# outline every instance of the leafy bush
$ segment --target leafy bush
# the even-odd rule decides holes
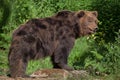
[[[117,38],[116,37],[116,42],[114,43],[107,43],[109,44],[102,46],[105,47],[103,48],[107,50],[103,51],[105,52],[101,54],[104,56],[104,59],[102,59],[101,64],[105,69],[105,72],[108,73],[118,73],[120,70],[120,31]]]
[[[99,48],[97,44],[95,42],[93,38],[89,39],[89,37],[83,37],[85,38],[78,39],[76,42],[76,44],[72,51],[71,55],[70,56],[70,62],[72,66],[74,66],[75,69],[89,69],[89,67],[93,67],[90,69],[92,69],[92,73],[93,72],[97,69],[101,67],[99,63],[100,63],[100,62],[103,58],[103,56],[98,52],[97,48]],[[100,69],[99,70],[100,72]]]
[[[98,42],[102,43],[107,42],[111,42],[115,41],[115,37],[117,36],[116,31],[117,33],[120,28],[120,22],[119,18],[120,20],[120,14],[119,16],[120,12],[120,1],[118,0],[93,0],[92,4],[89,6],[93,7],[90,9],[95,10],[97,10],[99,15],[98,17],[100,21],[99,29],[98,32],[97,37],[98,35],[97,40]]]
[[[11,13],[11,9],[10,5],[7,0],[1,0],[0,3],[0,27],[1,25],[0,29],[0,33],[4,32],[2,30],[2,26],[5,26],[8,21],[9,17]]]
[[[119,73],[120,69],[120,33],[119,31],[118,36],[115,40],[117,40],[114,43],[98,44],[92,39],[89,39],[85,41],[80,40],[82,44],[80,44],[78,45],[79,42],[77,42],[77,45],[75,45],[75,49],[79,49],[74,51],[74,50],[73,48],[73,53],[71,54],[72,56],[70,59],[71,62],[72,60],[72,67],[73,65],[75,69],[86,69],[91,73],[95,75],[97,71],[98,73],[99,71],[99,75],[102,75],[102,73],[111,74],[115,74]],[[76,51],[78,51],[77,54],[76,56]],[[76,48],[76,46],[77,46],[79,47]],[[82,48],[82,49],[80,48],[81,46]],[[85,46],[83,45],[86,44]]]

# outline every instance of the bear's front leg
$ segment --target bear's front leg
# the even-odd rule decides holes
[[[57,68],[69,70],[73,70],[73,68],[69,67],[67,63],[68,63],[68,58],[71,48],[72,50],[73,44],[73,43],[69,41],[68,42],[66,41],[62,41],[57,47],[55,50],[55,51],[51,57],[51,60],[53,64],[53,68]]]

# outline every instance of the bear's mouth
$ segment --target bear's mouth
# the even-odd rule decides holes
[[[89,29],[88,32],[88,34],[92,34],[96,32],[95,30]]]
[[[88,29],[88,33],[89,35],[93,34],[98,30],[96,29],[92,30],[94,29]]]

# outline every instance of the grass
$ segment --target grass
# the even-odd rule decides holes
[[[52,65],[50,61],[50,60],[49,56],[48,58],[43,59],[45,60],[40,59],[42,60],[30,61],[27,68],[27,74],[30,74],[35,71],[39,69],[43,69],[46,68],[47,69],[52,68]]]
[[[0,50],[0,75],[6,75],[6,73],[8,70],[8,63],[7,54],[5,54],[9,51]]]
[[[80,38],[76,40],[75,44],[70,54],[69,59],[69,64],[72,65],[73,65],[74,62],[78,60],[79,60],[80,57],[86,52],[89,47],[86,40],[86,37],[82,38]]]

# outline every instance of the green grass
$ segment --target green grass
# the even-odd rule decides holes
[[[30,61],[27,68],[27,74],[30,74],[35,71],[41,69],[45,69],[52,68],[52,65],[50,61],[50,58],[49,57],[43,60],[42,59],[38,60],[34,61],[36,60],[32,61]]]
[[[85,36],[84,38],[80,38],[76,40],[75,44],[70,54],[69,59],[69,64],[72,65],[73,65],[73,63],[79,59],[87,50],[89,47],[86,40],[87,40]]]
[[[6,73],[8,70],[8,63],[7,52],[9,51],[0,50],[0,75],[6,75]]]

